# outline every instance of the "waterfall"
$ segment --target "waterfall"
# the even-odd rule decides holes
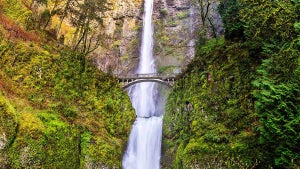
[[[162,132],[162,118],[163,112],[158,106],[157,101],[158,97],[157,86],[155,83],[149,82],[144,82],[136,85],[129,89],[129,94],[134,108],[136,112],[137,118],[132,127],[126,151],[123,157],[122,165],[123,169],[159,169],[160,167],[161,146]],[[153,4],[153,0],[145,0],[144,8],[143,25],[143,29],[141,49],[139,66],[136,72],[138,74],[155,73],[156,71],[155,61],[153,57],[153,29],[152,20]]]

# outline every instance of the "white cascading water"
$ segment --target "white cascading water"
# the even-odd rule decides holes
[[[122,165],[123,169],[159,169],[160,167],[161,146],[162,132],[162,119],[163,111],[158,108],[157,99],[157,87],[155,83],[149,82],[145,82],[136,85],[129,89],[129,93],[133,106],[136,110],[137,118],[132,127],[126,151],[123,157]],[[144,9],[143,31],[141,51],[139,66],[136,73],[141,74],[156,73],[155,61],[153,57],[153,27],[152,22],[153,0],[145,0]]]

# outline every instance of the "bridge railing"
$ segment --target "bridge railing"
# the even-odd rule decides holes
[[[162,79],[171,78],[175,79],[179,74],[170,74],[154,73],[150,73],[148,74],[135,74],[119,75],[115,75],[120,79],[139,79],[143,78],[150,79],[157,78]]]

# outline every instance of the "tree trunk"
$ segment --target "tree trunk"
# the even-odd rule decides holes
[[[58,26],[57,33],[56,37],[57,36],[58,39],[59,37],[59,35],[63,21],[66,16],[67,12],[68,11],[71,0],[68,0],[65,7],[62,17],[61,17],[59,25]]]
[[[211,18],[208,18],[208,20],[210,24],[211,28],[213,32],[213,37],[216,38],[217,37],[216,30],[216,29]]]
[[[200,6],[200,10],[201,18],[203,29],[201,29],[205,32],[203,32],[203,36],[206,38],[207,31],[206,22],[208,15],[210,4],[209,0],[207,0],[207,2],[206,6],[204,0],[198,0]]]
[[[50,22],[53,15],[54,15],[53,12],[56,8],[58,5],[58,0],[55,0],[54,6],[53,7],[51,11],[50,10],[50,15],[43,29],[45,30],[48,25]]]
[[[75,44],[79,33],[79,29],[81,28],[77,27],[76,26],[76,30],[73,37],[72,44],[71,44],[73,48],[74,50],[75,48]]]

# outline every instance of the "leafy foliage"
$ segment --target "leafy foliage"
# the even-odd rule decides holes
[[[213,39],[202,46],[198,46],[195,58],[183,74],[182,78],[177,83],[170,96],[165,117],[165,155],[172,157],[172,165],[165,165],[166,168],[292,168],[298,168],[300,164],[299,149],[300,118],[299,109],[299,82],[300,78],[299,73],[299,1],[269,1],[225,0],[220,3],[219,9],[224,22],[225,32],[225,40]]]
[[[179,146],[176,152],[176,159],[173,168],[217,168],[223,166],[242,168],[257,165],[254,157],[262,154],[255,149],[257,136],[255,132],[257,123],[254,111],[252,98],[250,94],[253,89],[251,85],[255,65],[250,66],[248,63],[254,60],[244,48],[236,44],[227,44],[222,40],[214,40],[199,50],[198,56],[194,61],[195,66],[189,68],[184,77],[174,88],[167,105],[167,112],[165,116],[165,130],[166,144],[170,149],[168,153],[172,154],[171,150],[175,150]]]
[[[91,52],[98,48],[100,43],[101,37],[97,32],[93,31],[95,29],[100,26],[102,26],[102,17],[107,10],[109,9],[107,5],[108,2],[105,0],[100,1],[88,0],[81,1],[77,0],[71,0],[70,3],[69,11],[71,14],[71,18],[72,24],[76,27],[76,31],[73,40],[74,44],[73,45],[74,49],[79,50],[84,54],[86,55]]]
[[[258,70],[259,75],[253,83],[258,89],[254,93],[254,95],[257,99],[255,106],[260,118],[260,126],[259,130],[261,134],[260,140],[262,144],[264,144],[267,150],[265,151],[270,153],[268,161],[275,164],[277,166],[291,166],[295,160],[299,159],[299,153],[298,149],[299,145],[299,127],[300,122],[299,120],[300,116],[299,97],[300,92],[299,89],[300,80],[299,71],[299,51],[292,48],[287,49],[287,50],[275,55],[268,59],[266,59]],[[290,59],[285,58],[281,56],[286,56]],[[289,65],[289,67],[285,66]]]
[[[224,23],[225,35],[224,35],[226,39],[231,40],[235,40],[235,39],[239,40],[239,39],[243,38],[244,30],[243,23],[241,20],[239,13],[242,6],[241,2],[237,0],[222,0],[219,6],[219,11],[222,17],[222,19]]]

